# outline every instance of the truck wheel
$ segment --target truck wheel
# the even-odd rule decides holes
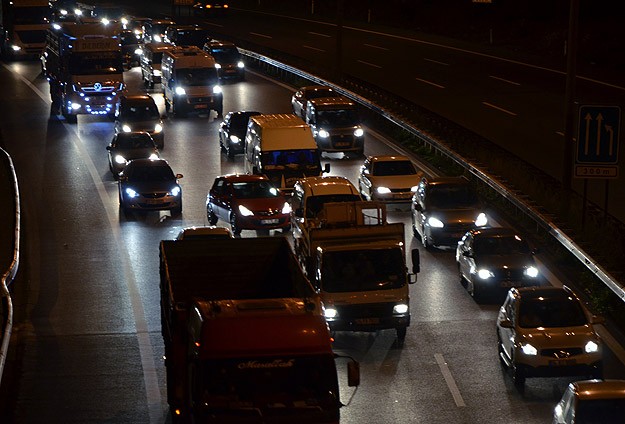
[[[405,327],[398,327],[397,329],[396,327],[397,339],[397,344],[399,347],[403,347],[405,339],[407,332],[407,328]]]
[[[72,114],[67,112],[65,108],[63,106],[63,115],[67,123],[72,124],[76,124],[77,122],[77,115]]]

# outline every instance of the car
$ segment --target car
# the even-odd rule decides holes
[[[488,225],[489,219],[475,191],[468,180],[463,177],[440,177],[432,178],[424,177],[420,181],[411,203],[411,218],[414,237],[420,239],[425,248],[442,247],[456,248],[458,241],[470,230],[476,228],[482,228]]]
[[[159,43],[165,41],[165,31],[167,27],[176,25],[175,21],[168,19],[154,19],[143,23],[143,43]]]
[[[140,60],[143,53],[141,46],[141,35],[136,34],[133,30],[126,29],[121,31],[118,36],[120,41],[122,52],[124,66],[128,69],[134,66],[138,66],[140,64]]]
[[[603,378],[603,343],[593,325],[604,322],[603,318],[592,314],[569,287],[540,286],[530,287],[510,288],[503,304],[500,308],[496,324],[496,331],[499,359],[506,368],[511,371],[514,384],[520,388],[524,387],[526,378],[533,377],[573,376],[584,375],[593,378]]]
[[[305,119],[308,100],[316,98],[327,97],[340,97],[341,95],[331,87],[320,85],[312,85],[310,86],[304,86],[299,88],[292,96],[291,102],[293,113],[303,119]]]
[[[155,84],[161,84],[162,71],[161,67],[163,54],[165,51],[173,49],[175,47],[170,44],[160,42],[152,42],[143,44],[140,64],[143,83],[146,88],[154,88]]]
[[[540,274],[533,255],[538,251],[531,248],[525,238],[513,229],[505,227],[490,227],[492,228],[475,229],[467,232],[458,243],[455,256],[461,282],[466,285],[467,289],[476,301],[480,301],[488,294],[503,294],[511,287],[535,286],[541,284]]]
[[[206,202],[207,219],[210,225],[215,225],[219,219],[230,223],[233,235],[240,235],[243,229],[250,230],[263,230],[280,229],[286,232],[290,230],[290,206],[285,197],[265,175],[241,174],[228,174],[217,177],[207,195]]]
[[[165,42],[170,43],[176,46],[195,46],[202,49],[207,40],[211,39],[212,32],[209,28],[201,26],[197,24],[191,25],[175,25],[167,27],[165,31],[164,40]]]
[[[553,417],[553,424],[590,424],[617,423],[622,422],[625,415],[625,380],[603,380],[594,379],[571,382],[568,386],[561,399],[555,407]]]
[[[225,2],[221,1],[211,1],[204,0],[196,2],[192,5],[193,14],[196,16],[212,17],[213,16],[222,16],[227,12],[229,8],[229,4]]]
[[[163,122],[156,104],[153,98],[147,94],[121,95],[115,109],[115,122],[114,129],[115,133],[144,131],[149,133],[154,140],[158,148],[162,150],[164,147],[164,141]]]
[[[171,210],[173,214],[180,214],[182,210],[182,189],[178,180],[183,178],[183,174],[175,174],[166,160],[162,159],[136,159],[129,162],[119,176],[119,199],[120,209],[125,213],[135,210]]]
[[[358,185],[361,195],[367,200],[398,203],[410,202],[417,189],[419,183],[424,175],[422,171],[418,170],[409,158],[403,155],[377,155],[367,157],[360,169],[358,179]]]
[[[225,152],[227,156],[231,158],[238,154],[244,153],[245,149],[245,137],[247,129],[249,117],[254,116],[261,115],[261,112],[255,111],[231,111],[226,114],[219,127],[219,142],[221,150]]]
[[[117,179],[126,166],[129,161],[142,158],[157,159],[160,157],[158,149],[150,134],[146,132],[130,132],[128,133],[122,132],[114,135],[111,141],[107,147],[108,155],[109,168],[115,179]]]
[[[180,230],[175,240],[203,239],[226,238],[232,238],[233,236],[232,232],[227,227],[214,226],[195,226],[183,228]]]
[[[217,68],[219,72],[219,76],[222,80],[227,79],[231,79],[245,80],[245,64],[239,51],[235,44],[231,42],[216,40],[210,40],[204,44],[203,49],[208,53],[215,58]]]

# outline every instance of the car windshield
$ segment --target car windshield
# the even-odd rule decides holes
[[[216,68],[182,68],[176,70],[176,75],[180,84],[184,86],[208,86],[216,84],[218,81],[218,76]]]
[[[238,61],[240,57],[239,53],[236,47],[223,47],[221,48],[211,48],[210,54],[215,58],[217,62],[222,63],[232,63]]]
[[[72,53],[69,59],[69,68],[72,73],[78,75],[92,75],[99,74],[122,73],[123,71],[122,57],[120,52],[108,51],[103,51],[99,52],[94,52]]]
[[[442,185],[443,184],[430,187],[426,200],[430,208],[441,209],[467,208],[476,206],[478,202],[477,196],[471,188],[465,184],[450,184]]]
[[[296,150],[291,150],[269,151],[262,153],[261,161],[265,169],[276,169],[317,167],[319,167],[319,154],[317,150],[309,149],[301,149]]]
[[[485,255],[501,255],[524,254],[530,254],[530,249],[528,244],[517,236],[507,236],[503,237],[498,236],[494,237],[476,237],[473,244],[473,249],[476,254]]]
[[[124,32],[120,33],[119,37],[121,40],[123,46],[139,44],[139,40],[137,36],[132,32],[128,31],[130,32]]]
[[[522,299],[519,310],[519,326],[525,328],[535,328],[542,327],[549,328],[584,326],[589,322],[579,302],[576,298],[568,296],[563,296],[551,297],[547,295],[544,297],[534,297],[526,299]]]
[[[335,97],[339,95],[339,94],[332,89],[330,88],[321,88],[323,89],[310,90],[306,92],[306,98],[311,99],[319,98],[324,97]]]
[[[409,161],[375,161],[373,164],[372,174],[375,176],[381,176],[404,175],[413,175],[417,173],[415,168],[413,164]]]
[[[200,30],[179,30],[176,35],[176,44],[180,46],[196,46],[201,48],[206,42],[209,35],[208,31]]]
[[[131,172],[128,177],[130,181],[137,182],[147,182],[170,181],[174,180],[175,176],[170,168],[166,166],[139,166],[135,167],[131,167]]]
[[[248,181],[246,182],[238,182],[232,183],[232,187],[235,197],[240,199],[259,198],[274,198],[280,196],[280,192],[275,188],[271,182],[267,181]]]
[[[134,122],[145,121],[149,121],[160,118],[159,112],[157,106],[151,102],[141,104],[130,104],[124,109],[122,113],[123,119],[129,121]]]
[[[117,140],[117,147],[121,149],[135,149],[150,148],[154,148],[154,143],[152,139],[148,136],[134,136],[132,137],[119,137]]]
[[[621,398],[616,399],[603,399],[583,400],[578,403],[577,409],[575,415],[575,422],[581,424],[600,424],[621,422],[621,421],[625,415],[625,399]]]
[[[322,279],[322,290],[329,292],[341,292],[387,290],[403,287],[405,283],[405,266],[403,260],[403,254],[402,249],[398,248],[327,252],[323,252],[321,273]]]
[[[359,124],[359,118],[356,110],[352,109],[324,110],[317,109],[317,113],[316,124],[322,126],[336,127],[345,126],[353,126]]]
[[[246,128],[249,120],[249,117],[254,115],[255,114],[238,113],[237,114],[233,114],[230,119],[230,128]]]
[[[327,203],[340,202],[352,202],[361,200],[360,196],[356,194],[331,194],[327,195],[323,195],[311,196],[307,198],[306,205],[306,218],[314,218],[323,210],[323,205]]]

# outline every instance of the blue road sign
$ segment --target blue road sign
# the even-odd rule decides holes
[[[616,106],[580,106],[579,113],[579,130],[577,140],[577,144],[576,165],[612,165],[617,164],[618,160],[619,137],[620,123],[620,107]]]

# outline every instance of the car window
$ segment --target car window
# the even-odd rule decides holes
[[[410,161],[378,161],[373,163],[373,175],[378,176],[401,175],[411,175],[416,174],[416,169]]]
[[[583,400],[578,402],[575,414],[575,424],[598,424],[622,422],[623,418],[625,415],[625,399],[603,399]]]
[[[517,254],[530,254],[530,249],[526,242],[516,236],[511,236],[509,237],[477,237],[473,245],[474,253],[481,255],[494,255]]]
[[[562,327],[581,326],[588,323],[587,318],[578,300],[572,297],[558,296],[560,297],[543,297],[522,299],[519,309],[519,326],[525,328],[550,327]]]
[[[329,195],[310,196],[307,200],[306,203],[306,218],[315,218],[319,212],[323,209],[323,205],[326,203],[337,202],[350,202],[359,201],[362,199],[356,194],[333,194]]]
[[[170,168],[166,166],[136,166],[131,168],[131,173],[129,176],[129,180],[135,182],[146,182],[167,181],[174,180],[175,176]]]
[[[232,189],[235,197],[242,199],[251,198],[273,198],[281,196],[279,192],[269,181],[252,181],[250,182],[238,182],[232,183]]]
[[[123,112],[123,116],[124,120],[133,121],[143,121],[155,119],[160,117],[157,106],[153,103],[147,103],[145,104],[129,105],[125,108]]]
[[[426,199],[429,207],[443,209],[456,208],[471,207],[475,206],[478,202],[477,196],[468,185],[461,184],[457,185],[453,184],[447,184],[445,185],[437,185],[430,187]]]
[[[150,148],[154,148],[154,142],[148,137],[118,137],[117,147],[121,149],[133,149]]]
[[[357,125],[359,121],[358,115],[356,111],[351,109],[331,110],[323,110],[317,109],[316,124],[323,126],[350,126]]]

